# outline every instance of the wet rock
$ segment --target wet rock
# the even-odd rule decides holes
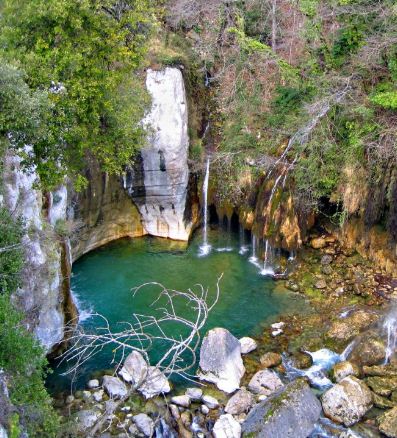
[[[143,357],[139,352],[134,350],[127,357],[119,374],[125,381],[134,385],[138,385],[139,383],[144,381],[148,372],[148,365],[146,361]]]
[[[241,356],[241,346],[239,341],[227,330],[223,328],[215,328],[207,333],[203,341],[200,353],[200,361],[199,363],[201,371],[198,375],[200,379],[213,383],[221,390],[228,393],[232,392],[239,388],[241,379],[245,372],[245,370]]]
[[[264,401],[256,405],[249,413],[242,426],[243,436],[282,438],[305,438],[310,435],[316,423],[320,416],[321,409],[321,405],[319,401],[315,396],[306,382],[302,379],[297,379],[284,387],[269,397]]]
[[[331,372],[331,376],[334,381],[338,383],[346,377],[352,375],[356,377],[360,376],[359,375],[359,368],[354,364],[348,361],[343,361],[336,364],[335,364]]]
[[[228,414],[219,416],[221,417],[216,421],[214,426],[213,431],[214,438],[241,438],[241,427],[239,423],[234,419],[232,415]]]
[[[99,418],[101,414],[98,412],[91,410],[84,410],[77,413],[77,415],[78,429],[83,432],[93,427]]]
[[[226,413],[234,415],[237,415],[248,412],[253,405],[255,401],[254,397],[252,393],[243,388],[237,392],[230,399],[226,405],[225,410]]]
[[[338,320],[333,323],[327,333],[327,335],[329,338],[341,341],[350,341],[355,337],[362,331],[378,320],[379,316],[371,312],[363,310],[358,310],[342,320]]]
[[[136,415],[132,418],[139,431],[145,435],[146,437],[150,437],[153,435],[154,429],[154,423],[152,419],[147,415],[143,413]]]
[[[324,266],[326,265],[330,265],[332,263],[333,259],[333,257],[331,255],[327,254],[323,256],[322,256],[320,264]]]
[[[248,385],[248,389],[252,392],[256,394],[268,396],[284,385],[276,373],[267,369],[258,372],[253,376]]]
[[[311,355],[305,352],[295,352],[292,359],[294,367],[301,369],[305,369],[311,367],[313,364],[313,359]]]
[[[379,395],[388,397],[393,391],[397,390],[397,377],[386,377],[372,376],[365,379],[365,383],[372,389],[372,391]]]
[[[390,438],[397,438],[397,407],[394,407],[394,408],[386,412],[377,419],[378,426],[380,431]]]
[[[202,398],[203,403],[210,409],[216,409],[219,405],[219,403],[217,399],[209,395],[204,395]]]
[[[272,329],[283,329],[285,326],[285,322],[281,321],[280,322],[272,323],[271,326]]]
[[[323,279],[319,279],[315,284],[315,288],[320,290],[325,289],[326,289],[327,285],[326,281]]]
[[[87,386],[90,389],[95,389],[99,387],[99,380],[97,379],[91,379],[93,380],[89,380]]]
[[[392,401],[385,397],[383,397],[375,393],[372,394],[373,398],[373,402],[375,406],[381,409],[387,409],[395,407],[397,404],[397,403]]]
[[[241,354],[247,354],[253,351],[257,348],[257,344],[255,340],[249,337],[244,337],[239,340],[241,347]]]
[[[126,396],[128,391],[126,386],[119,378],[111,376],[104,376],[103,379],[103,383],[102,383],[105,390],[111,398],[121,398]]]
[[[171,398],[171,402],[176,405],[179,406],[186,408],[187,408],[190,406],[191,402],[191,400],[189,396],[185,395],[181,395],[179,396],[175,396]]]
[[[201,389],[199,388],[188,388],[185,393],[192,401],[200,401],[202,397],[203,393]]]
[[[370,390],[363,382],[352,376],[348,376],[339,383],[335,385],[323,394],[321,399],[324,412],[327,417],[336,422],[345,424],[345,426],[350,426],[358,422],[361,418],[372,406],[372,395]]]
[[[312,248],[316,249],[320,249],[325,247],[327,244],[325,238],[319,237],[318,238],[314,238],[311,240],[311,244]]]
[[[364,366],[363,369],[363,373],[367,376],[393,377],[397,377],[397,365],[395,364],[387,364],[389,365],[369,366]]]
[[[383,340],[377,337],[373,337],[367,336],[360,342],[355,346],[349,358],[349,360],[356,363],[361,366],[365,365],[370,366],[375,365],[380,363],[384,360],[386,353],[386,348]]]
[[[167,393],[171,391],[171,388],[167,378],[160,370],[155,367],[149,367],[148,369],[147,376],[143,384],[138,389],[139,392],[143,394],[146,399],[151,398],[163,393]]]
[[[279,353],[270,352],[263,354],[260,359],[260,362],[263,367],[268,368],[274,367],[280,365],[282,362],[282,357]]]

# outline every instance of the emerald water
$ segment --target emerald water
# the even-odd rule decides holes
[[[132,313],[149,314],[153,311],[150,305],[159,293],[159,288],[147,287],[134,297],[130,289],[147,282],[158,281],[168,288],[184,291],[199,284],[209,288],[211,298],[215,292],[217,278],[223,273],[223,277],[220,283],[220,299],[207,320],[205,330],[216,327],[224,327],[231,331],[236,337],[260,335],[264,326],[277,320],[279,315],[291,312],[304,312],[307,305],[302,298],[289,292],[278,283],[260,274],[257,266],[249,262],[250,251],[240,255],[238,234],[224,232],[218,229],[213,229],[208,231],[208,240],[212,248],[211,252],[204,257],[198,255],[202,237],[198,234],[194,237],[187,248],[180,243],[164,239],[152,238],[123,239],[109,244],[91,252],[75,262],[73,266],[72,289],[79,302],[82,317],[80,322],[86,329],[93,329],[97,322],[97,318],[87,317],[90,311],[104,315],[115,329],[120,329],[118,323],[131,320]],[[84,364],[73,383],[74,388],[81,388],[95,371],[111,368],[112,349],[106,349]],[[61,375],[67,368],[66,363],[58,367],[56,361],[53,365],[55,371],[48,379],[49,389],[54,392],[70,389],[71,377]],[[194,312],[184,304],[177,310],[183,315]]]

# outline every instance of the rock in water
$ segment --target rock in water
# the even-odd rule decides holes
[[[268,396],[283,386],[283,383],[275,372],[267,369],[258,372],[253,376],[248,385],[248,389],[256,394]]]
[[[324,393],[321,399],[324,412],[327,417],[336,422],[345,424],[346,426],[350,426],[358,422],[361,418],[372,406],[372,395],[370,390],[365,383],[352,376],[347,377]]]
[[[152,105],[150,111],[142,123],[149,128],[149,145],[141,150],[142,163],[140,171],[131,172],[126,178],[126,188],[132,197],[142,216],[142,223],[147,233],[151,235],[187,241],[189,237],[192,226],[191,220],[186,220],[185,211],[189,176],[188,163],[188,149],[189,145],[187,101],[182,73],[178,68],[167,67],[162,70],[147,69],[146,87],[152,98]]]
[[[255,340],[249,337],[244,337],[239,340],[239,341],[241,345],[241,354],[247,354],[253,351],[257,348],[257,344]]]
[[[253,394],[246,390],[242,388],[242,389],[232,396],[228,402],[225,408],[225,412],[233,415],[237,415],[248,412],[248,411],[253,405],[255,401]]]
[[[319,401],[312,392],[304,379],[297,379],[270,396],[264,401],[256,405],[249,413],[242,426],[243,436],[278,438],[305,438],[310,435],[321,413],[321,405]]]
[[[153,420],[147,415],[142,413],[140,414],[136,415],[132,418],[140,432],[144,434],[146,437],[150,437],[153,435],[154,429],[154,424]]]
[[[380,431],[388,437],[391,438],[397,438],[397,407],[394,407],[394,408],[386,412],[377,419],[378,424]]]
[[[241,346],[239,340],[234,337],[229,331],[223,328],[216,328],[209,331],[205,337],[202,344],[200,354],[200,361],[199,363],[201,371],[198,375],[200,379],[213,383],[221,390],[225,392],[230,393],[239,388],[241,379],[245,372],[245,370],[241,356]]]
[[[213,434],[215,438],[241,438],[241,427],[239,423],[234,419],[232,415],[226,414],[221,416],[216,422],[213,429]]]
[[[331,372],[334,381],[338,383],[346,377],[352,375],[357,377],[359,374],[359,370],[358,366],[347,361],[343,361],[336,364],[335,364]]]
[[[146,361],[141,354],[137,351],[132,351],[127,357],[119,374],[125,381],[134,385],[139,385],[139,383],[144,381],[147,375],[148,369],[148,365]]]
[[[171,391],[170,385],[167,379],[163,373],[155,367],[151,366],[148,370],[147,377],[142,385],[137,390],[142,393],[145,397],[147,399],[151,398],[158,395],[162,393],[167,393]]]
[[[103,386],[106,391],[111,398],[121,398],[126,396],[128,391],[126,386],[119,378],[111,376],[106,376],[106,374],[103,378]]]

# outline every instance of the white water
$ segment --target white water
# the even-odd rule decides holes
[[[240,223],[239,230],[239,244],[240,248],[239,250],[239,254],[244,255],[247,251],[248,253],[248,248],[245,244],[245,232],[244,228]]]
[[[251,256],[249,259],[249,261],[253,264],[258,267],[260,267],[257,256],[257,239],[253,232],[252,235],[252,251]]]
[[[383,323],[383,331],[386,335],[387,339],[387,344],[384,364],[387,364],[389,361],[391,356],[395,353],[397,345],[397,309],[393,308],[386,317]]]
[[[79,296],[72,290],[71,289],[71,293],[72,299],[78,311],[78,322],[81,323],[87,320],[93,316],[93,309],[87,306],[87,304],[82,302]]]
[[[203,197],[204,209],[203,213],[204,217],[203,238],[203,242],[199,249],[199,256],[205,256],[209,254],[211,250],[211,246],[208,242],[208,188],[209,184],[210,164],[210,157],[207,157],[206,168],[205,176],[203,184]]]
[[[273,276],[275,273],[274,269],[272,265],[273,259],[273,250],[267,238],[265,241],[265,248],[264,261],[263,268],[260,273],[265,276],[268,275]]]

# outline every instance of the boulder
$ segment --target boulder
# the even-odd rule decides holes
[[[375,365],[380,363],[384,360],[386,353],[386,348],[383,340],[375,336],[365,336],[353,349],[349,357],[349,361],[357,363],[360,367],[365,365],[370,366]]]
[[[305,438],[310,435],[321,413],[321,404],[311,390],[309,386],[304,379],[298,379],[285,386],[262,402],[256,405],[249,413],[242,426],[243,436],[282,438]]]
[[[226,413],[234,415],[237,415],[248,412],[253,405],[255,401],[254,397],[252,393],[243,388],[242,388],[231,397],[226,405],[225,410]]]
[[[323,394],[321,398],[323,410],[326,416],[337,423],[342,423],[346,426],[350,426],[358,422],[361,418],[372,406],[372,396],[371,392],[365,383],[352,376],[348,376],[339,383],[335,385]]]
[[[77,415],[78,429],[82,432],[87,430],[93,427],[99,418],[101,414],[99,412],[92,410],[83,410],[77,413]]]
[[[111,376],[106,376],[106,374],[103,378],[103,383],[102,383],[105,390],[111,398],[122,398],[126,396],[128,391],[126,386],[119,378]]]
[[[217,399],[209,395],[204,395],[202,398],[203,403],[210,409],[216,409],[219,405],[219,403]]]
[[[104,394],[104,390],[102,389],[95,391],[92,396],[95,402],[101,402],[103,399]]]
[[[160,370],[153,366],[148,368],[147,376],[144,382],[138,389],[139,392],[143,394],[146,399],[151,398],[163,393],[167,393],[171,391],[171,388],[167,378]]]
[[[396,402],[388,399],[389,398],[383,397],[375,393],[372,394],[373,398],[373,405],[381,409],[389,409],[395,407],[397,404]]]
[[[200,354],[200,360],[199,364],[201,371],[198,375],[200,379],[213,383],[221,390],[228,393],[234,392],[240,385],[240,381],[245,372],[245,370],[241,356],[241,346],[239,340],[232,335],[229,331],[223,328],[216,328],[209,331],[205,337],[202,344]]]
[[[130,383],[135,386],[141,384],[145,379],[147,375],[148,371],[148,365],[146,361],[143,357],[139,352],[134,350],[129,354],[124,362],[123,366],[119,373],[119,374],[126,382]]]
[[[220,415],[219,419],[215,423],[213,430],[213,434],[214,438],[241,438],[241,427],[239,423],[234,419],[232,415],[228,414]]]
[[[379,395],[388,397],[393,391],[397,390],[397,377],[390,377],[370,376],[365,379],[365,383],[372,389],[372,391]]]
[[[191,402],[191,400],[189,396],[185,395],[178,395],[180,396],[175,396],[171,398],[171,403],[175,404],[175,405],[187,408],[190,406]]]
[[[200,406],[202,407],[200,408],[203,415],[207,415],[209,413],[209,409],[208,406],[207,406],[204,404]]]
[[[133,416],[133,420],[139,431],[145,435],[146,437],[150,437],[153,435],[154,429],[154,423],[152,419],[147,415],[143,413]]]
[[[397,438],[397,407],[394,407],[394,408],[386,412],[377,419],[378,426],[380,431],[388,437],[391,438]]]
[[[386,364],[388,365],[370,366],[364,366],[363,369],[363,373],[367,376],[393,377],[397,377],[397,365],[395,364]]]
[[[359,368],[354,364],[348,361],[343,361],[334,365],[332,369],[331,374],[333,380],[338,383],[346,377],[352,375],[356,377],[360,376],[359,375]]]
[[[248,385],[248,389],[252,392],[256,394],[268,396],[283,386],[282,382],[276,373],[267,369],[258,372],[253,376]]]
[[[91,379],[93,380],[89,380],[87,386],[90,389],[94,389],[99,387],[99,380],[97,379]]]
[[[239,340],[241,347],[241,354],[247,354],[253,351],[257,348],[257,344],[255,340],[249,337],[244,337]]]
[[[320,249],[325,247],[327,244],[325,238],[319,237],[315,238],[314,237],[311,241],[311,244],[312,248],[316,249]]]
[[[293,354],[292,361],[294,367],[301,369],[305,369],[310,368],[313,364],[313,359],[311,355],[309,353],[305,352],[298,351]]]
[[[350,314],[345,319],[334,321],[327,333],[327,336],[332,339],[339,341],[350,341],[355,337],[362,331],[367,328],[372,324],[379,319],[378,315],[372,312],[364,310],[359,310]]]
[[[201,389],[199,388],[188,388],[185,393],[192,401],[200,401],[202,397],[203,393]]]
[[[260,362],[263,367],[268,368],[274,367],[280,365],[282,362],[282,357],[279,353],[270,352],[263,354],[260,358]]]

